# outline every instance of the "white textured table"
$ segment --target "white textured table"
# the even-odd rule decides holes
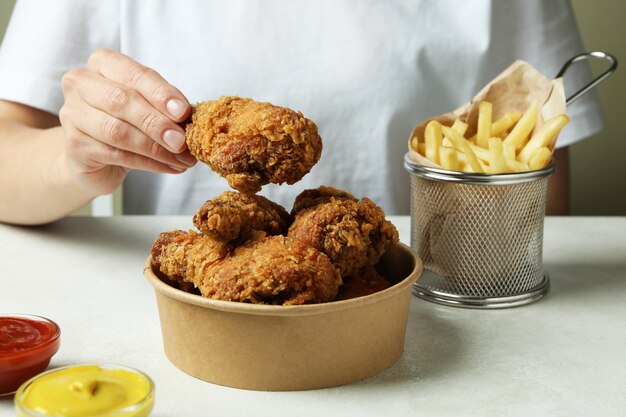
[[[70,218],[51,225],[31,228],[0,225],[0,313],[28,313],[46,316],[58,322],[62,329],[61,349],[51,362],[52,367],[89,362],[123,364],[143,370],[155,380],[157,392],[154,416],[367,416],[452,415],[477,416],[626,416],[626,218],[547,218],[545,228],[544,260],[551,277],[552,291],[545,300],[511,310],[482,311],[444,307],[414,298],[411,307],[404,355],[394,366],[377,376],[355,384],[323,390],[277,393],[239,390],[210,384],[186,375],[169,363],[163,352],[154,292],[141,273],[152,241],[160,231],[192,227],[189,217],[166,217]],[[409,239],[409,218],[394,217],[404,243]],[[0,398],[0,416],[13,416],[12,398]]]

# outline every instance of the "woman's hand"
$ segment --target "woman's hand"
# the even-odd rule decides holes
[[[161,173],[179,173],[194,165],[196,160],[186,149],[184,131],[178,124],[189,116],[191,108],[183,94],[164,80],[157,72],[138,63],[125,55],[107,49],[98,49],[91,55],[85,67],[69,71],[61,78],[65,102],[58,115],[66,136],[65,161],[72,175],[86,188],[98,195],[113,192],[119,185],[130,168]]]

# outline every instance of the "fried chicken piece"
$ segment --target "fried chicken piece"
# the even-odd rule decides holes
[[[322,143],[316,125],[301,114],[290,109],[275,106],[269,103],[256,102],[250,99],[235,97],[222,97],[218,100],[198,103],[194,109],[190,123],[186,125],[186,140],[190,151],[197,159],[206,163],[217,173],[226,178],[230,186],[246,194],[255,194],[267,183],[292,184],[300,180],[318,161],[321,155]]]
[[[381,275],[377,271],[374,267],[366,267],[366,268],[356,273],[344,278],[344,282],[340,287],[335,301],[345,300],[368,295],[381,291],[387,288],[391,287],[391,283]]]
[[[329,200],[299,211],[288,231],[288,236],[299,240],[325,253],[340,272],[342,277],[348,276],[366,267],[375,265],[384,251],[386,243],[398,243],[398,232],[392,223],[386,220],[384,211],[368,198],[356,201],[348,198],[329,197]]]
[[[305,190],[296,197],[291,213],[294,217],[300,211],[320,204],[329,202],[332,198],[339,199],[349,199],[355,201],[359,201],[355,196],[348,192],[343,190],[328,186],[321,186],[315,189],[309,189]]]
[[[153,247],[153,265],[171,278],[193,283],[205,298],[261,304],[277,304],[292,305],[333,301],[342,282],[338,272],[324,254],[296,240],[283,236],[267,236],[262,232],[252,232],[252,239],[238,247],[229,256],[226,243],[218,244],[212,238],[188,232],[171,232],[161,235]]]
[[[236,192],[227,191],[203,204],[193,218],[194,225],[205,234],[224,241],[239,240],[246,240],[254,230],[263,231],[270,235],[285,234],[293,219],[283,207],[259,195],[247,195]]]
[[[176,282],[181,289],[190,293],[196,285],[192,277],[202,274],[212,264],[228,256],[232,251],[232,247],[228,244],[215,238],[192,231],[185,232],[181,230],[161,233],[154,242],[151,251],[151,257],[152,265],[171,280]]]
[[[252,303],[294,305],[326,302],[334,299],[342,282],[338,272],[324,254],[296,240],[283,236],[267,236],[260,238],[256,238],[236,248],[233,255],[210,266],[198,285],[203,296],[217,299]]]

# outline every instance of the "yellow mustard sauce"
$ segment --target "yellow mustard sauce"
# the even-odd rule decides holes
[[[128,369],[120,368],[102,368],[96,365],[79,365],[45,373],[34,379],[16,399],[20,404],[17,405],[18,416],[29,416],[28,411],[32,411],[45,415],[69,417],[84,417],[113,415],[127,417],[145,417],[149,415],[154,403],[152,382],[146,376]]]

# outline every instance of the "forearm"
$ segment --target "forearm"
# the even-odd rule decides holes
[[[185,133],[180,124],[190,116],[191,108],[188,101],[180,91],[168,83],[155,71],[122,54],[104,49],[97,49],[89,58],[85,67],[73,69],[65,73],[61,79],[64,102],[57,115],[16,102],[0,100],[0,222],[23,224],[38,224],[50,222],[65,216],[99,195],[111,193],[121,184],[129,170],[134,169],[157,173],[178,174],[184,172],[198,161],[186,150]]]
[[[62,128],[38,129],[27,127],[19,123],[2,120],[0,124],[0,222],[23,224],[38,224],[47,223],[62,218],[80,207],[94,198],[96,194],[72,178],[65,159],[64,142],[64,132]]]

